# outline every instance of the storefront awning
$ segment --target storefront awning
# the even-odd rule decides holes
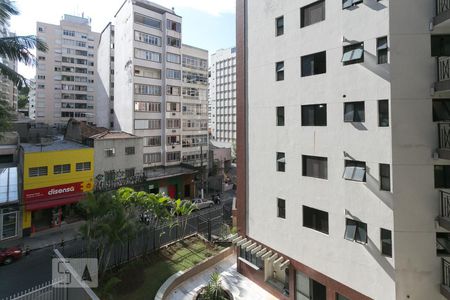
[[[85,194],[77,194],[79,195],[75,195],[64,197],[64,198],[48,200],[35,201],[30,203],[25,202],[25,209],[29,211],[31,211],[45,209],[66,205],[78,202],[84,199],[85,198]]]

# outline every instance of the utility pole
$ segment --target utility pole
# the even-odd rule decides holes
[[[200,154],[201,164],[200,168],[201,176],[201,199],[204,199],[204,193],[203,176],[203,152],[202,148],[203,150],[203,145],[200,145],[201,155]]]

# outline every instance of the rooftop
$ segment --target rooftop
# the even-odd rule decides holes
[[[132,134],[121,131],[107,131],[91,136],[90,138],[97,140],[102,140],[121,139],[137,139],[141,138]]]
[[[46,143],[34,144],[25,143],[21,144],[23,148],[25,153],[41,152],[56,151],[72,150],[89,148],[89,147],[78,143],[66,140],[57,140],[50,143]]]

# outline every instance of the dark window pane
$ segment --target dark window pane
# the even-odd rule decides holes
[[[302,174],[303,176],[319,178],[323,179],[327,179],[327,158],[321,157],[307,156],[303,155],[302,158]]]
[[[436,249],[437,255],[443,255],[448,256],[450,253],[450,233],[442,232],[438,232],[440,233],[436,233]]]
[[[379,100],[378,103],[379,122],[379,126],[382,127],[388,127],[389,125],[389,104],[388,100]]]
[[[435,164],[434,169],[435,188],[450,188],[450,165],[436,165]]]
[[[433,99],[433,121],[437,122],[440,121],[450,121],[450,99]]]
[[[277,114],[277,126],[284,126],[285,124],[285,112],[284,107],[278,107],[276,108]]]
[[[359,102],[352,102],[344,103],[344,122],[365,122],[365,106],[363,101]]]
[[[344,65],[348,65],[351,64],[364,62],[364,43],[355,43],[357,44],[348,45],[343,47],[343,54],[342,61]]]
[[[305,206],[303,206],[303,226],[309,228],[328,234],[329,232],[328,217],[328,213],[324,211],[319,210]]]
[[[276,159],[277,157],[277,171],[280,172],[285,172],[285,153],[277,152]]]
[[[349,240],[353,240],[357,242],[363,243],[367,243],[367,224],[362,222],[350,219],[346,219],[346,225],[345,238]]]
[[[284,34],[284,18],[283,16],[276,19],[276,36],[279,36]]]
[[[381,251],[383,255],[390,257],[392,257],[392,235],[390,230],[385,229],[381,228],[380,231],[381,247]]]
[[[321,0],[301,8],[301,27],[304,27],[325,20],[325,1]]]
[[[390,165],[388,164],[380,164],[380,189],[386,191],[390,191]]]
[[[378,64],[383,64],[388,63],[388,42],[387,37],[382,37],[377,39],[377,56]]]
[[[351,180],[355,181],[364,182],[366,181],[366,164],[365,162],[350,160],[345,160],[345,168],[343,177],[347,180]]]
[[[280,199],[278,198],[277,200],[278,214],[277,216],[280,218],[285,218],[286,214],[285,213],[285,201],[284,199]]]
[[[276,65],[276,79],[277,81],[281,81],[284,80],[284,62],[277,62]]]
[[[326,73],[326,53],[325,51],[313,54],[304,56],[301,59],[302,66],[301,67],[302,74],[301,75],[302,77]]]
[[[450,56],[450,35],[432,35],[431,38],[431,55],[435,57],[444,56]]]
[[[327,105],[325,104],[319,104],[317,105],[304,105],[301,107],[302,113],[302,126],[326,126],[327,124]]]

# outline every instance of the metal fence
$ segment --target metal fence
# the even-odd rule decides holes
[[[223,230],[222,226],[228,221],[224,217],[228,215],[225,208],[221,207],[218,207],[202,212],[203,211],[196,212],[187,217],[179,217],[178,222],[178,226],[170,226],[165,224],[151,228],[150,227],[138,233],[134,238],[122,243],[114,243],[111,247],[104,249],[104,253],[109,253],[109,255],[100,255],[100,250],[96,244],[91,245],[88,247],[85,242],[81,250],[77,249],[73,251],[65,249],[61,250],[65,257],[74,258],[83,258],[90,257],[99,259],[99,270],[107,270],[121,265],[139,257],[153,253],[166,245],[190,235],[198,233],[205,237],[206,239],[211,240],[215,237],[220,236]]]
[[[3,300],[68,300],[67,295],[65,290],[60,288],[56,288],[57,282],[53,281],[49,281],[31,288],[12,295],[6,298],[3,298]]]

